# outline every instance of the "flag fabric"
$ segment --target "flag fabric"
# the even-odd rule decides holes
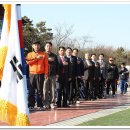
[[[26,77],[24,69],[23,52],[23,46],[21,35],[21,31],[22,31],[20,26],[22,22],[18,19],[20,11],[19,5],[11,4],[13,5],[4,5],[5,12],[1,38],[0,45],[0,61],[4,62],[0,65],[1,72],[1,79],[0,98],[0,120],[1,120],[13,126],[28,126],[30,125],[29,116],[29,111],[27,103],[27,88]],[[6,51],[5,52],[5,53],[2,52]]]
[[[5,10],[4,20],[5,18],[3,25],[1,37],[0,46],[0,81],[2,79],[3,69],[5,61],[6,53],[7,55],[7,48],[8,50],[7,45],[8,42],[7,42],[10,29],[10,23],[11,9],[11,5],[9,4],[5,4],[7,5],[3,5]]]

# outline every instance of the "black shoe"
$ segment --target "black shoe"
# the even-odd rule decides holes
[[[39,111],[44,111],[44,108],[42,107],[37,107],[36,110]]]
[[[34,111],[35,110],[34,107],[29,107],[30,112],[31,111]]]
[[[46,109],[50,109],[51,108],[50,105],[45,105],[44,108]]]
[[[66,107],[67,108],[71,106],[67,105],[63,105],[63,107]]]
[[[61,108],[61,105],[57,105],[57,108]]]
[[[115,94],[111,95],[114,97],[115,97]]]

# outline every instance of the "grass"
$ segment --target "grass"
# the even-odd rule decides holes
[[[78,125],[81,126],[130,126],[130,109],[126,109],[128,110],[124,110],[110,115],[99,118],[96,119],[91,121],[85,122],[81,124]]]

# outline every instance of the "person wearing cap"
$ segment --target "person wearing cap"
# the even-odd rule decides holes
[[[32,44],[33,51],[27,54],[26,59],[27,64],[29,65],[30,81],[30,86],[31,84],[29,95],[29,102],[30,106],[28,107],[34,108],[35,104],[35,92],[36,90],[36,95],[37,109],[42,109],[43,107],[43,100],[42,102],[43,95],[43,91],[44,79],[47,79],[48,77],[48,57],[44,52],[40,51],[40,42],[37,41]]]

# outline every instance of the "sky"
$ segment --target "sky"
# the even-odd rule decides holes
[[[116,47],[116,48],[121,46],[125,48],[130,50],[130,4],[78,4],[72,3],[74,4],[22,4],[21,9],[22,16],[28,16],[33,22],[35,24],[41,21],[46,21],[46,27],[52,28],[54,34],[54,28],[59,25],[67,25],[68,27],[72,25],[74,26],[73,29],[73,33],[71,37],[75,38],[77,37],[78,38],[84,36],[92,36],[91,40],[94,41],[94,44],[101,44]]]

